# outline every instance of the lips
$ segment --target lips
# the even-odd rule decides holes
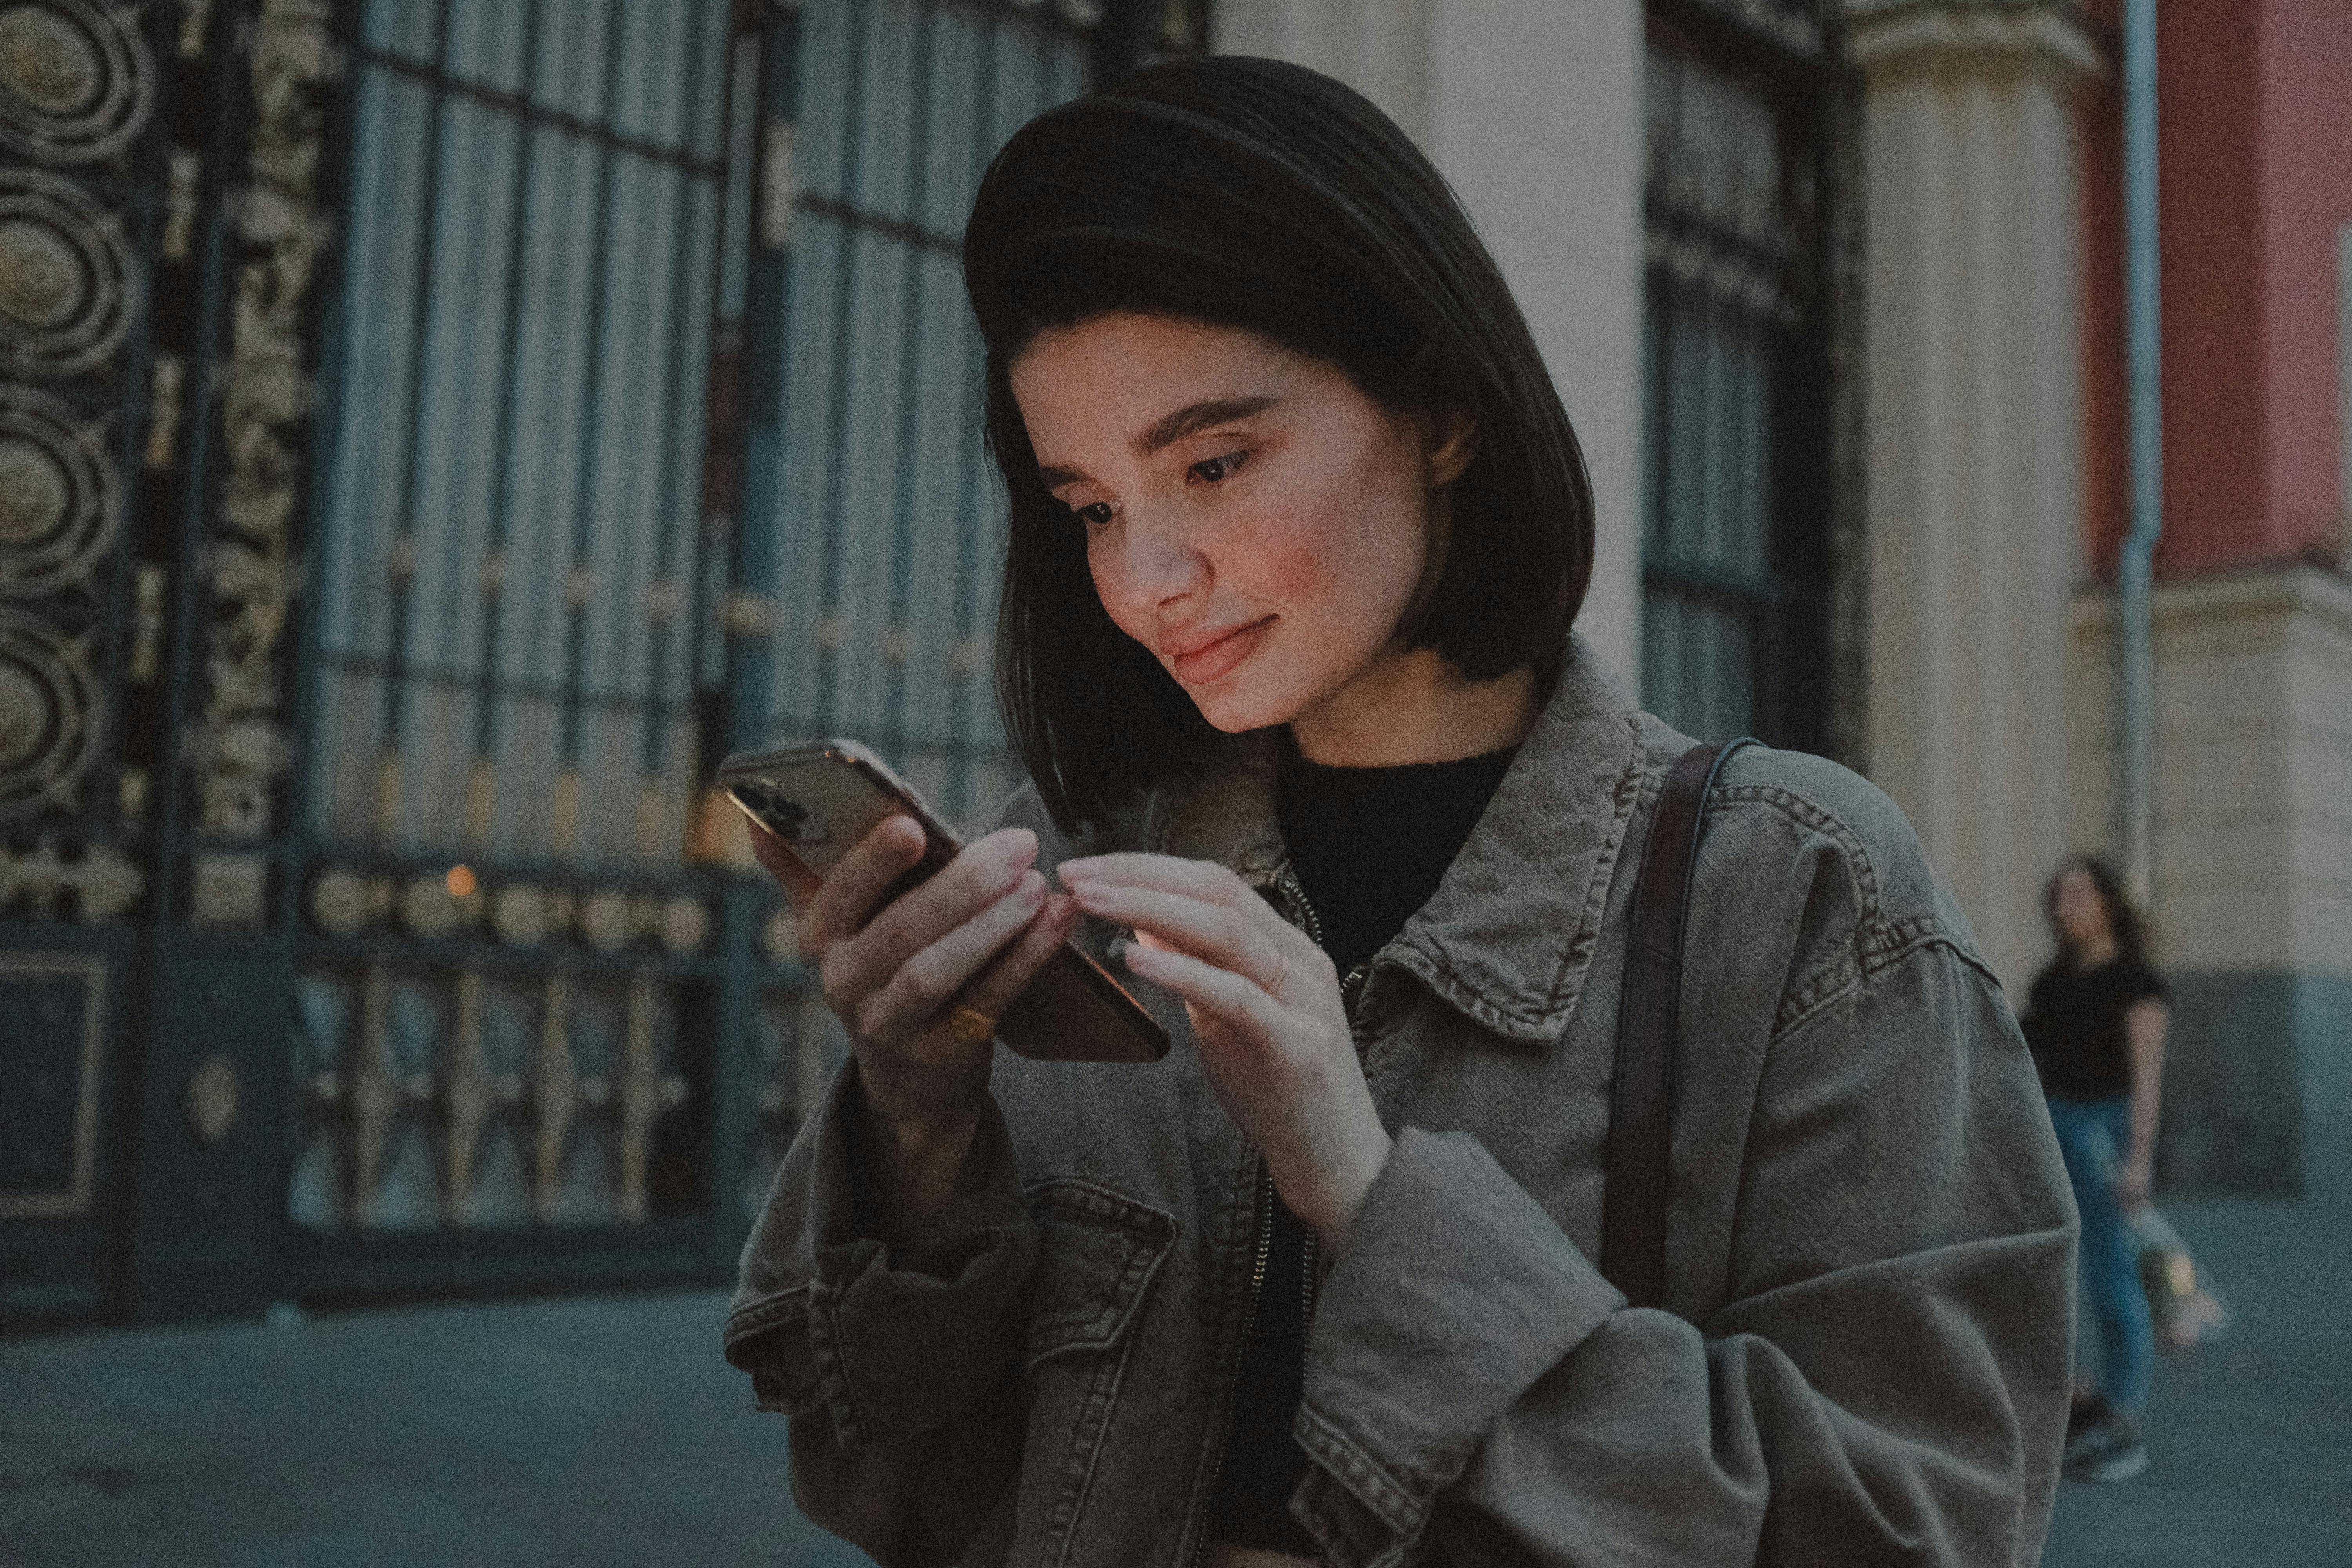
[[[1276,617],[1269,616],[1255,622],[1227,630],[1191,636],[1164,646],[1172,670],[1181,680],[1191,686],[1213,682],[1233,670],[1254,652],[1270,631]]]

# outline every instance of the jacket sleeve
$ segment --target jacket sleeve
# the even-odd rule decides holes
[[[1547,1214],[1469,1135],[1402,1131],[1334,1267],[1318,1307],[1297,1434],[1311,1466],[1292,1506],[1334,1562],[1350,1568],[1412,1562],[1475,1564],[2030,1563],[2039,1559],[2066,1397],[2074,1216],[2032,1071],[1999,991],[1952,939],[1921,940],[1769,1041],[1742,1155],[1727,1304],[1702,1323],[1629,1306]]]
[[[751,1375],[758,1406],[789,1415],[793,1497],[808,1518],[860,1546],[885,1568],[952,1563],[1006,1510],[1021,1449],[1021,1401],[1013,1395],[1038,1246],[1038,1226],[1020,1200],[1009,1133],[992,1098],[949,1205],[911,1235],[885,1235],[861,1194],[869,1193],[862,1098],[853,1058],[834,1079],[819,1114],[794,1142],[742,1257],[740,1283],[724,1327],[727,1359]]]

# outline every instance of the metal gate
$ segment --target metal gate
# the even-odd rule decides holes
[[[840,1055],[767,889],[706,789],[711,763],[732,746],[840,730],[878,740],[954,813],[985,812],[1009,783],[984,672],[1000,521],[977,438],[977,358],[953,263],[954,237],[986,157],[1022,120],[1137,57],[1198,45],[1196,8],[928,0],[194,0],[180,5],[38,0],[0,19],[0,1317],[170,1316],[307,1300],[720,1276],[799,1117]]]

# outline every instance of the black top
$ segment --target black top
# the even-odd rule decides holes
[[[1285,735],[1276,813],[1295,873],[1323,927],[1325,949],[1343,976],[1372,957],[1431,897],[1472,831],[1516,753],[1507,750],[1454,762],[1377,768],[1332,767],[1307,762]],[[1212,1539],[1314,1558],[1318,1549],[1287,1512],[1288,1500],[1305,1475],[1307,1461],[1291,1434],[1303,1387],[1307,1330],[1313,1309],[1307,1227],[1274,1197],[1265,1265],[1242,1352],[1231,1430],[1209,1522]]]
[[[1328,766],[1307,761],[1286,738],[1278,781],[1277,816],[1291,864],[1324,927],[1324,946],[1342,976],[1374,955],[1434,893],[1446,870],[1469,837],[1516,754],[1509,749],[1453,762],[1384,767]]]
[[[2128,1095],[2131,1080],[2125,1016],[2130,1005],[2147,997],[2168,1002],[2168,990],[2161,977],[2146,964],[2119,959],[2088,971],[2076,971],[2062,961],[2046,969],[2032,984],[2021,1026],[2048,1094],[2070,1100],[2107,1100]]]

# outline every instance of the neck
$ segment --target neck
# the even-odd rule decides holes
[[[1533,673],[1523,668],[1490,681],[1467,681],[1435,650],[1417,649],[1386,657],[1339,692],[1289,721],[1293,737],[1306,759],[1324,765],[1370,767],[1453,761],[1518,744],[1533,726],[1537,704]]]
[[[2097,936],[2079,942],[2076,949],[2077,967],[2086,971],[2102,967],[2115,960],[2119,952],[2118,943],[2111,933],[2101,932]]]

